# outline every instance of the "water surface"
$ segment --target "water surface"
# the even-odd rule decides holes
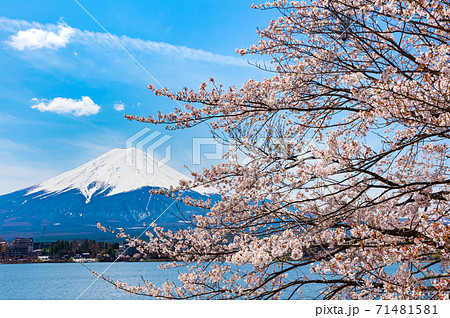
[[[66,300],[77,299],[89,286],[97,278],[79,263],[39,263],[37,264],[0,264],[0,299],[6,300],[19,299],[25,300],[36,299],[62,299]],[[176,270],[162,270],[158,268],[159,263],[149,262],[113,263],[104,275],[117,280],[121,280],[131,284],[136,284],[142,282],[141,275],[147,279],[159,285],[169,279],[177,279],[178,274]],[[110,284],[99,278],[79,299],[150,299],[144,296],[131,295],[123,291],[116,289]],[[112,263],[88,263],[87,266],[99,272],[105,271]]]
[[[61,300],[89,299],[94,300],[133,299],[152,299],[149,297],[129,294],[121,290],[116,289],[110,284],[92,275],[90,271],[78,263],[36,263],[32,264],[0,264],[0,300],[31,300],[35,299],[42,300],[48,299]],[[142,282],[141,276],[160,287],[167,279],[177,282],[178,273],[184,269],[173,269],[163,270],[158,268],[160,262],[118,262],[116,263],[88,263],[87,266],[100,273],[107,269],[105,276],[109,276],[115,281],[119,280],[125,282],[129,285],[134,285]],[[315,284],[303,286],[301,295],[297,295],[295,299],[313,299],[320,294],[321,285]],[[296,269],[291,275],[300,277],[306,274],[311,278],[319,278],[309,272],[309,266]],[[395,272],[396,267],[389,267],[388,272]],[[290,295],[285,292],[282,298],[286,298]],[[438,265],[432,267],[437,271]]]

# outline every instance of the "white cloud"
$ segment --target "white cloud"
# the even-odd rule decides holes
[[[35,49],[47,48],[48,49],[56,49],[67,46],[66,45],[74,34],[75,30],[68,26],[58,25],[54,31],[35,28],[33,28],[23,31],[19,31],[16,35],[12,35],[9,42],[7,42],[10,46],[20,51],[28,49],[32,50]]]
[[[84,46],[110,50],[113,49],[121,50],[116,41],[120,42],[127,50],[144,54],[156,54],[172,58],[179,59],[197,60],[202,61],[225,65],[230,65],[249,66],[246,60],[240,57],[217,54],[207,51],[199,49],[194,49],[183,46],[178,46],[163,42],[158,42],[123,36],[112,35],[115,41],[107,33],[94,32],[86,30],[82,30],[65,25],[43,24],[21,20],[9,19],[4,17],[0,17],[0,29],[9,32],[16,32],[6,43],[12,47],[19,50],[43,48],[57,49],[61,47],[65,47],[68,42],[84,45]]]
[[[93,102],[91,98],[87,96],[83,96],[81,100],[66,98],[58,97],[51,100],[50,101],[45,99],[41,100],[34,98],[31,100],[38,103],[30,107],[36,109],[42,112],[53,112],[61,114],[65,113],[69,113],[75,116],[87,116],[97,114],[100,109],[100,107]]]
[[[124,104],[120,102],[121,103],[115,103],[114,106],[114,110],[119,111],[123,111],[125,107],[125,105]]]
[[[43,25],[39,23],[35,22],[30,22],[25,20],[11,19],[3,17],[0,17],[0,29],[1,29],[7,32],[16,32],[19,30],[27,28],[42,28]]]

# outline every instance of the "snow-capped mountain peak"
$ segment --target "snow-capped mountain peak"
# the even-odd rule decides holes
[[[153,158],[141,150],[134,148],[126,149],[114,149],[74,169],[59,175],[44,182],[31,189],[27,194],[28,195],[43,191],[47,194],[57,194],[74,189],[78,189],[83,194],[86,199],[87,204],[93,195],[107,191],[106,195],[111,196],[120,193],[132,191],[144,187],[153,187],[166,188],[178,186],[180,180],[190,180],[191,178],[166,165],[159,168]],[[202,194],[215,193],[215,189],[199,187],[194,190]]]

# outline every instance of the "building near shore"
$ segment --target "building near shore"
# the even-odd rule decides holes
[[[11,245],[16,246],[25,246],[30,247],[30,250],[34,249],[33,248],[33,239],[31,238],[16,238],[12,241]]]
[[[5,256],[6,258],[15,259],[21,259],[28,258],[33,250],[33,239],[31,238],[15,238],[9,246],[6,246]]]
[[[6,255],[6,250],[7,244],[4,240],[3,242],[0,238],[0,258],[4,258]]]

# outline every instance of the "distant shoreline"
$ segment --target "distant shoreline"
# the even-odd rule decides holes
[[[38,260],[28,261],[0,261],[0,265],[21,264],[43,264],[47,263],[52,264],[62,264],[66,263],[69,264],[84,263],[82,264],[91,263],[109,263],[113,262],[124,263],[133,263],[154,262],[171,262],[175,260],[171,259],[166,259],[162,258],[160,259],[151,259],[133,260],[129,260],[123,261],[119,260],[115,261],[114,260],[110,261],[77,261],[59,260],[37,261]]]

